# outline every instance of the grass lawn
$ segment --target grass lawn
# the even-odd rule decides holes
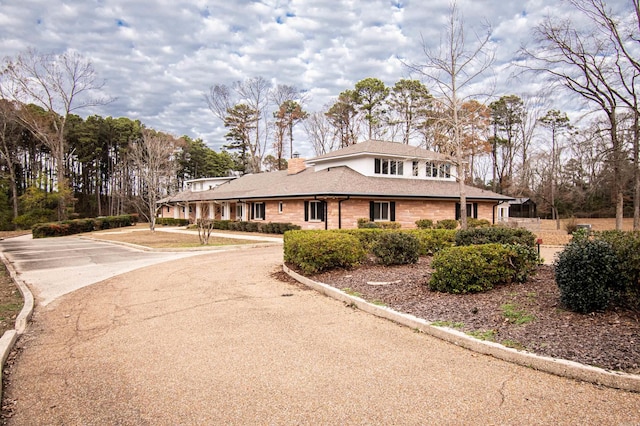
[[[158,231],[153,232],[149,231],[147,225],[146,229],[134,228],[124,228],[108,230],[86,234],[99,239],[129,243],[144,246],[151,248],[182,248],[203,247],[200,243],[196,232],[190,234]],[[239,245],[240,244],[254,244],[258,241],[230,238],[216,237],[213,233],[209,240],[208,246]]]

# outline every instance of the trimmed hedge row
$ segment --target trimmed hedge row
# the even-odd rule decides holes
[[[63,236],[108,229],[130,226],[135,223],[135,218],[131,215],[120,215],[86,219],[76,219],[57,222],[36,224],[32,228],[32,234],[33,238],[41,238]]]
[[[185,226],[189,225],[189,220],[187,219],[169,218],[156,218],[156,224],[158,225],[169,226]]]
[[[272,234],[283,234],[287,231],[292,230],[300,230],[300,226],[289,223],[270,222],[266,223],[258,222],[222,220],[213,220],[213,229],[249,232],[256,232]]]
[[[341,230],[332,230],[324,232],[332,232],[347,233],[356,237],[367,251],[371,251],[374,246],[382,235],[389,232],[393,232],[407,234],[411,235],[417,239],[419,244],[419,255],[426,255],[433,254],[443,249],[454,245],[456,231],[445,229],[412,229],[398,230],[368,229],[345,229]]]
[[[458,294],[487,291],[500,284],[505,284],[513,282],[524,282],[535,269],[538,263],[537,251],[532,247],[516,244],[493,244],[451,247],[441,251],[434,256],[431,267],[436,271],[432,274],[429,284],[431,290]]]

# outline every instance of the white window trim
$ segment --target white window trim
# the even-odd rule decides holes
[[[266,204],[263,202],[255,202],[257,203],[253,203],[254,215],[253,219],[256,220],[265,220],[265,216]],[[259,217],[258,212],[257,206],[261,206],[261,214]]]
[[[374,201],[374,222],[377,221],[386,222],[390,221],[391,213],[391,202],[387,201]],[[376,218],[375,215],[376,206],[380,206],[379,207],[380,218]],[[383,204],[385,209],[387,218],[385,220],[383,217]]]
[[[309,222],[322,222],[318,215],[323,207],[323,205],[322,201],[315,200],[311,200],[308,204],[308,214]],[[315,213],[316,218],[312,217],[315,215],[312,213]]]
[[[398,159],[378,158],[374,158],[374,175],[391,176],[404,176],[404,160]],[[379,163],[380,167],[378,172],[376,172],[376,163]],[[395,170],[395,173],[392,173],[392,170]]]

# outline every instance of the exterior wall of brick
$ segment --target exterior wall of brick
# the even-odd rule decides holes
[[[304,207],[305,200],[265,200],[265,220],[250,219],[250,213],[251,203],[245,204],[245,220],[257,222],[271,222],[290,223],[301,226],[302,229],[348,229],[357,228],[357,221],[361,218],[369,218],[370,199],[341,199],[327,199],[326,222],[314,221],[305,221]],[[452,200],[395,200],[395,220],[405,229],[416,228],[415,222],[420,219],[430,219],[435,223],[442,219],[455,219],[456,201]],[[159,216],[166,217],[190,218],[191,221],[195,221],[196,209],[195,203],[190,203],[191,213],[186,209],[183,213],[183,206],[177,206],[163,207]],[[478,219],[485,219],[493,223],[495,202],[478,202]],[[220,204],[214,204],[214,219],[221,220],[221,208]],[[236,203],[230,203],[231,220],[236,220]]]
[[[493,225],[494,221],[494,210],[497,203],[493,202],[487,203],[478,203],[478,219],[485,219],[492,223]]]

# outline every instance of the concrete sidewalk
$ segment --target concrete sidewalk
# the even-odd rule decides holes
[[[608,389],[546,374],[480,355],[369,315],[295,285],[276,280],[270,275],[280,269],[282,248],[270,247],[228,252],[216,252],[151,266],[121,275],[71,293],[38,310],[27,333],[20,339],[18,363],[11,365],[5,403],[15,408],[9,425],[48,424],[83,425],[336,424],[638,424],[640,420],[640,394]]]
[[[226,232],[218,230],[214,230],[211,235],[224,238],[248,240],[252,240],[266,242],[278,242],[282,243],[283,239],[282,235],[276,236],[268,236],[260,235],[248,232],[240,234],[235,234],[230,232]],[[187,229],[183,227],[171,227],[157,226],[155,229],[160,232],[168,232],[190,234],[198,235],[198,231],[194,229]]]

